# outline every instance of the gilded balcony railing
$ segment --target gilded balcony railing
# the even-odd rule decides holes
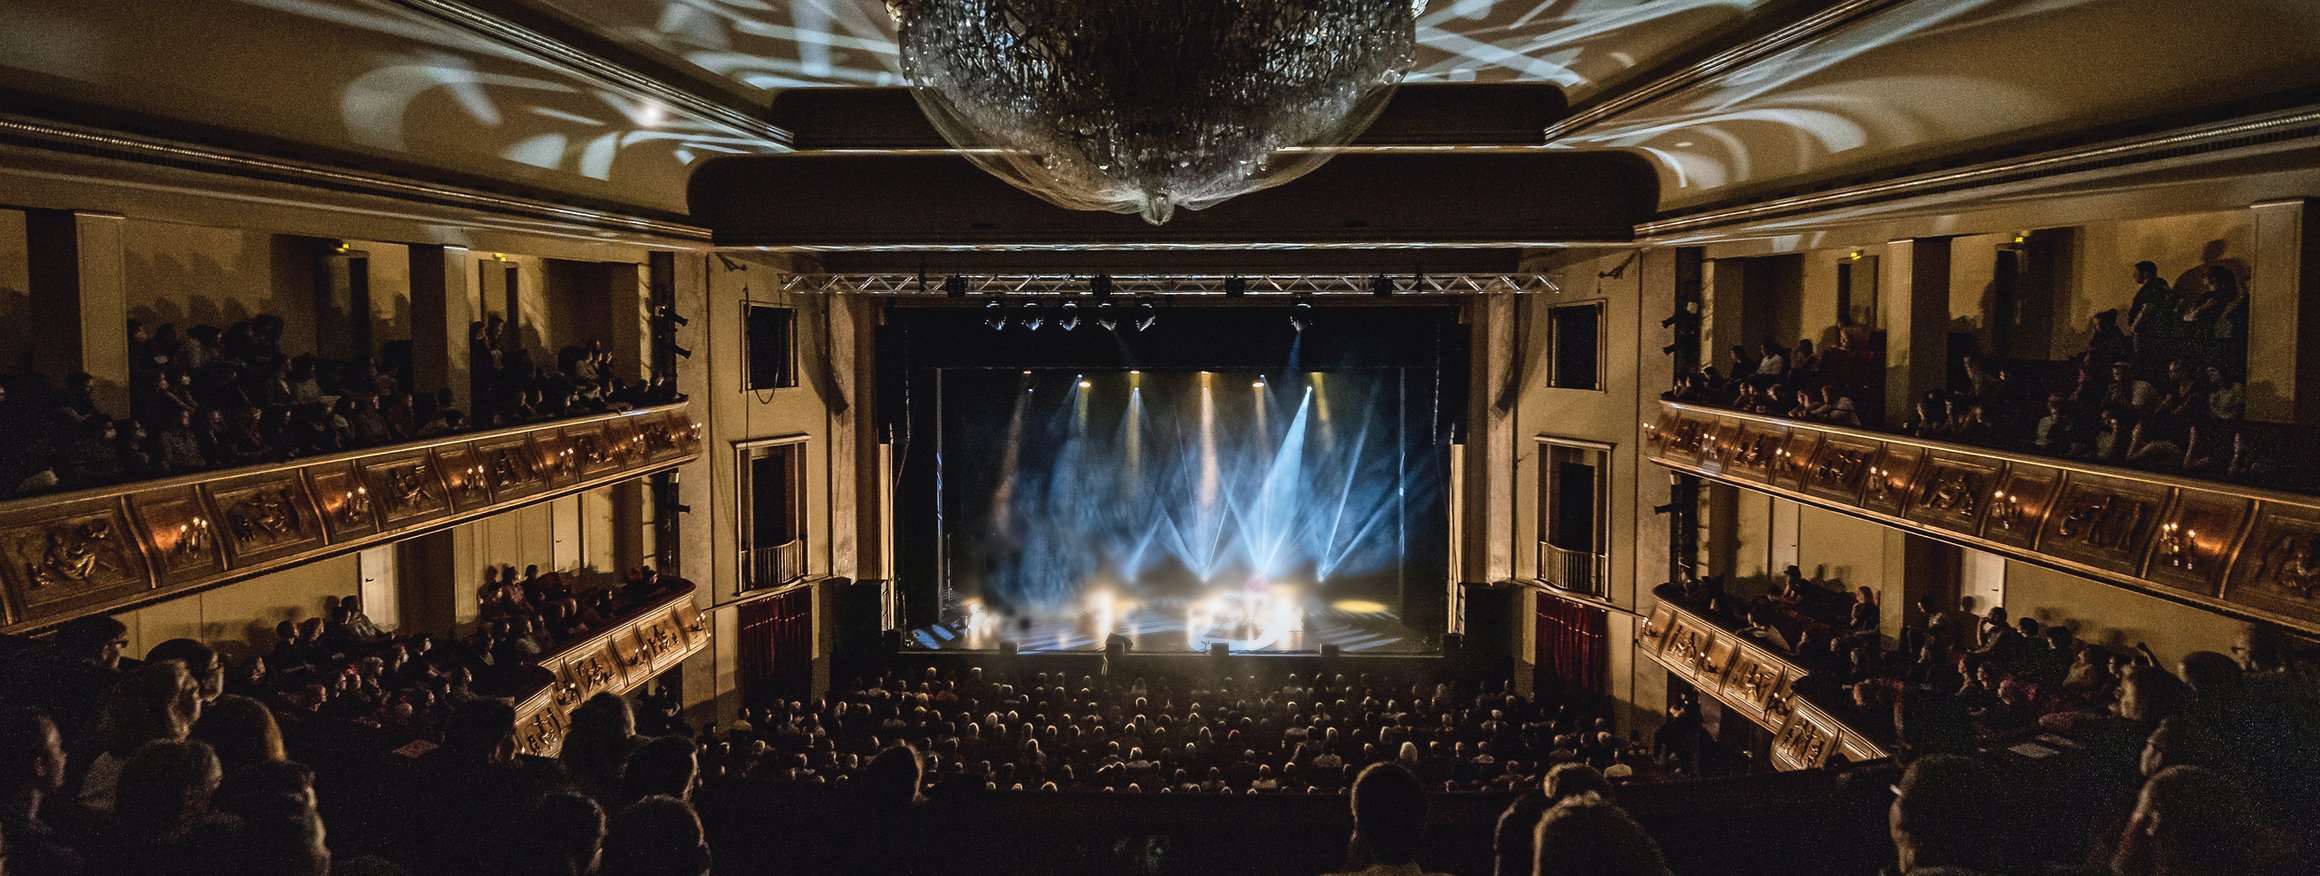
[[[46,628],[76,616],[125,608],[396,540],[551,498],[674,468],[698,456],[702,437],[684,402],[663,406],[410,442],[391,446],[0,502],[0,633]]]
[[[542,655],[535,665],[554,679],[545,686],[517,699],[518,746],[528,755],[555,756],[569,728],[569,713],[596,693],[626,694],[708,647],[711,634],[706,616],[694,604],[695,584],[684,582],[605,630]]]
[[[1775,734],[1770,756],[1777,770],[1816,769],[1827,764],[1834,753],[1854,762],[1888,757],[1887,744],[1841,720],[1837,711],[1814,703],[1797,693],[1797,685],[1809,671],[1783,654],[1688,609],[1663,593],[1637,634],[1637,645],[1648,657],[1709,696]]]

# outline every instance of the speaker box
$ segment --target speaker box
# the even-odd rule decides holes
[[[1230,653],[1229,643],[1224,642],[1213,642],[1209,644],[1208,652],[1212,657],[1221,658],[1229,657]]]
[[[1461,584],[1464,592],[1464,650],[1470,656],[1482,659],[1496,659],[1511,656],[1512,612],[1515,592],[1512,586],[1483,583]]]
[[[1105,647],[1105,654],[1110,658],[1115,659],[1124,658],[1129,650],[1129,640],[1126,636],[1115,634],[1108,638]]]
[[[884,646],[885,629],[882,621],[885,595],[885,581],[863,581],[850,583],[832,583],[838,590],[838,600],[833,621],[833,649],[839,653],[854,654],[872,653]],[[899,646],[899,630],[896,634],[895,647]]]
[[[999,651],[1002,658],[1014,658],[1018,656],[1019,652],[1019,645],[1016,641],[1010,640],[1002,640],[999,645]]]
[[[1324,659],[1333,660],[1342,656],[1342,651],[1341,646],[1334,644],[1323,644],[1320,648],[1320,656]]]

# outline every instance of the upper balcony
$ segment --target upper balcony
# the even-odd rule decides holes
[[[1646,427],[1645,455],[1659,465],[1865,518],[1902,529],[2135,589],[2309,632],[2320,632],[2320,498],[2210,480],[1759,415],[1665,400],[1658,419]]]
[[[49,627],[74,616],[124,608],[435,530],[532,503],[674,468],[700,454],[700,430],[683,402],[294,460],[0,502],[0,633]]]

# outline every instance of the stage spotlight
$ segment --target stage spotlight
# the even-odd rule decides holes
[[[1027,330],[1036,331],[1045,323],[1037,302],[1025,302],[1023,309],[1022,323]]]
[[[1076,302],[1066,301],[1061,306],[1061,313],[1056,321],[1058,328],[1065,331],[1074,331],[1081,323],[1081,317],[1079,313],[1079,306]]]
[[[1003,302],[996,300],[992,300],[985,305],[984,325],[995,331],[1004,329],[1007,323]]]
[[[943,291],[946,296],[952,298],[964,298],[967,293],[967,281],[965,277],[960,275],[948,275],[943,282]]]
[[[1255,389],[1262,389],[1266,387],[1266,383],[1263,379],[1253,380],[1251,386]]]
[[[673,353],[680,358],[689,360],[692,354],[690,349],[672,344],[669,349]]]
[[[1079,388],[1084,389],[1092,388],[1092,381],[1086,379],[1082,379],[1078,383]]]
[[[658,319],[674,326],[681,327],[689,325],[689,319],[679,313],[671,305],[658,308],[655,315]]]
[[[1371,291],[1373,295],[1382,297],[1394,294],[1395,284],[1391,277],[1381,274],[1373,277],[1371,281]]]
[[[1293,304],[1290,322],[1294,330],[1300,333],[1312,327],[1314,320],[1314,307],[1309,301],[1301,300]]]
[[[1098,305],[1095,309],[1095,321],[1098,327],[1106,331],[1116,331],[1119,323],[1117,308],[1109,302],[1105,302]]]
[[[1150,330],[1156,323],[1157,317],[1157,307],[1153,302],[1145,301],[1137,304],[1137,314],[1133,325],[1138,332]]]

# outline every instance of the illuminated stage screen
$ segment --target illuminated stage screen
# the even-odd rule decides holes
[[[1139,653],[1204,652],[1219,644],[1234,653],[1430,653],[1439,651],[1448,597],[1448,459],[1463,421],[1467,329],[1455,308],[1435,304],[1365,303],[1299,314],[1284,306],[1167,306],[1145,327],[1026,330],[1019,318],[996,330],[988,306],[895,308],[880,333],[880,404],[895,464],[895,565],[904,647],[921,650],[1094,651],[1119,636]]]

